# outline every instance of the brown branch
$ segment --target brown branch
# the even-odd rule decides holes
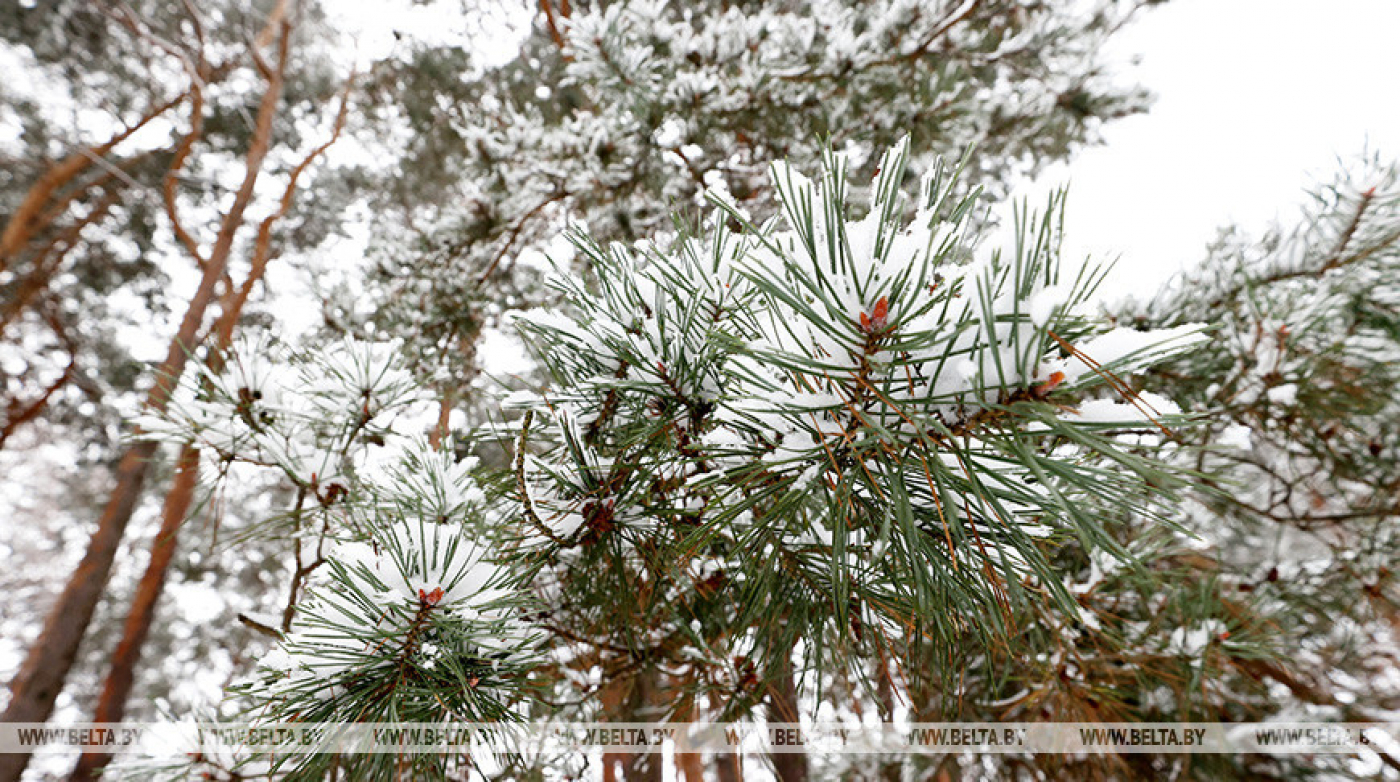
[[[302,558],[302,547],[300,535],[300,519],[307,493],[306,486],[299,486],[293,512],[297,527],[294,531],[293,551],[296,561],[289,589],[288,599],[281,616],[281,629],[283,633],[289,632],[296,612],[296,608],[305,585],[305,579],[325,562],[322,550],[322,541],[318,543],[316,555],[310,564],[304,564]]]
[[[93,532],[84,555],[52,607],[39,636],[31,646],[17,675],[11,682],[11,697],[1,722],[42,722],[48,719],[75,659],[98,602],[105,592],[115,556],[140,495],[157,444],[141,439],[124,453],[116,469],[116,483]],[[190,300],[145,402],[148,409],[158,411],[165,409],[175,381],[183,371],[232,250],[235,236],[242,223],[271,143],[272,128],[281,100],[290,45],[290,23],[278,21],[277,69],[270,72],[259,106],[255,126],[245,155],[245,176],[225,217],[202,272],[200,283]],[[27,765],[32,753],[0,754],[0,782],[17,782]],[[269,19],[281,20],[286,2],[279,2]],[[52,192],[54,176],[49,178],[41,192]],[[27,228],[27,218],[14,224]]]
[[[484,284],[517,240],[526,223],[549,205],[565,198],[567,193],[561,190],[552,195],[532,208],[518,219],[510,231],[504,243],[484,272],[480,276],[477,281],[478,285]]]
[[[533,411],[527,410],[523,416],[520,435],[517,443],[515,459],[515,467],[517,490],[526,519],[551,541],[563,547],[572,545],[549,528],[538,515],[529,494],[525,470],[526,446],[530,426],[533,420]]]
[[[184,100],[188,93],[186,92],[152,108],[135,123],[118,132],[102,144],[84,148],[71,154],[50,168],[35,181],[0,233],[0,272],[5,269],[10,259],[16,257],[20,250],[45,225],[37,219],[49,204],[55,193],[72,181],[92,165],[95,159],[102,158],[114,148],[151,122]],[[76,196],[76,192],[57,201],[49,211],[65,208]]]
[[[185,227],[179,216],[176,190],[179,174],[194,145],[202,135],[204,115],[204,101],[202,89],[193,85],[191,92],[191,129],[181,140],[163,179],[162,186],[162,198],[174,235],[186,251],[197,264],[202,265],[206,262],[199,250],[198,242]]]
[[[945,35],[955,26],[963,21],[975,11],[980,4],[982,0],[968,0],[960,8],[956,9],[947,17],[912,51],[902,56],[904,59],[913,60],[924,54],[939,39]]]
[[[277,629],[256,620],[244,614],[240,613],[236,618],[240,623],[261,634],[269,637],[275,640],[280,640],[283,636]]]
[[[198,53],[200,61],[204,62],[205,38],[205,34],[201,16],[194,4],[189,0],[181,0],[193,28],[198,46]]]
[[[1374,198],[1374,189],[1363,191],[1356,209],[1350,220],[1340,236],[1333,251],[1329,255],[1321,270],[1325,271],[1339,265],[1359,226],[1367,209]]]
[[[1099,376],[1116,392],[1135,407],[1169,439],[1175,437],[1174,433],[1154,417],[1154,413],[1161,415],[1156,410],[1151,408],[1127,383],[1113,373],[1107,370],[1097,361],[1069,343],[1053,331],[1047,329],[1046,333],[1070,354],[1077,358]]]
[[[178,60],[190,79],[190,130],[180,141],[162,182],[162,196],[174,235],[190,256],[201,266],[204,262],[197,241],[185,227],[178,213],[176,185],[179,174],[197,142],[202,136],[204,120],[204,89],[211,74],[211,70],[205,58],[203,27],[196,10],[185,0],[185,5],[195,31],[199,46],[197,62],[193,62],[181,49],[160,39],[146,26],[140,23],[131,9],[124,4],[120,7],[121,13],[112,15],[134,34]]]
[[[435,449],[440,447],[450,430],[450,417],[453,407],[455,395],[451,389],[445,389],[440,396],[439,403],[438,417],[435,425],[429,436],[429,444]]]
[[[1400,231],[1393,232],[1377,243],[1350,256],[1345,255],[1365,214],[1375,196],[1374,188],[1362,192],[1355,211],[1340,235],[1334,247],[1321,265],[1315,268],[1294,269],[1275,273],[1244,284],[1231,287],[1226,293],[1213,299],[1209,306],[1213,308],[1235,298],[1245,285],[1266,285],[1304,277],[1319,277],[1329,271],[1363,261],[1400,240]]]
[[[196,482],[199,453],[193,443],[187,443],[181,453],[181,469],[167,497],[163,511],[161,531],[152,545],[151,557],[134,600],[94,718],[104,722],[120,722],[132,686],[134,669],[147,636],[176,546],[178,533],[188,512]],[[354,79],[353,74],[346,86],[331,137],[310,152],[292,172],[277,209],[261,222],[249,273],[241,286],[235,289],[225,270],[223,277],[226,287],[221,313],[212,330],[216,345],[209,363],[215,369],[222,365],[223,357],[232,340],[234,329],[252,290],[264,275],[271,253],[271,235],[273,227],[290,209],[300,175],[338,139],[346,118],[350,91]],[[308,565],[302,562],[300,536],[295,538],[296,564],[287,605],[282,616],[283,632],[289,630],[297,602],[307,577],[324,563],[322,545],[318,543],[315,559]],[[108,760],[107,755],[83,755],[71,778],[72,782],[86,782]],[[294,515],[299,523],[307,488],[299,486]],[[285,68],[286,37],[290,32],[284,29],[278,69]]]
[[[39,295],[44,290],[67,256],[76,246],[83,229],[103,218],[118,199],[118,191],[109,191],[82,219],[65,229],[63,233],[49,241],[39,252],[28,275],[18,284],[9,298],[0,309],[0,336]],[[55,248],[63,248],[54,255]]]
[[[896,53],[880,59],[861,63],[861,67],[880,67],[913,61],[926,54],[932,45],[972,14],[981,5],[981,0],[966,0],[963,5],[956,9],[941,21],[915,48],[908,52]],[[779,80],[793,82],[816,82],[830,80],[843,80],[850,75],[847,68],[842,70],[822,73],[812,72],[778,75]]]
[[[70,355],[70,359],[64,371],[56,381],[49,386],[41,395],[26,406],[21,407],[11,401],[11,407],[20,407],[15,413],[7,411],[3,426],[0,426],[0,448],[3,448],[9,437],[22,425],[27,423],[37,417],[47,406],[53,394],[66,385],[72,380],[76,369],[76,357]]]
[[[612,643],[608,641],[586,637],[575,632],[560,624],[547,622],[542,622],[541,626],[550,632],[566,640],[588,645],[596,649],[611,652],[631,658],[636,655],[635,650]]]
[[[42,227],[51,226],[66,213],[69,206],[84,194],[96,188],[106,187],[110,181],[115,178],[130,186],[140,186],[125,172],[157,150],[152,149],[135,153],[118,164],[114,164],[106,158],[95,158],[94,161],[104,169],[103,173],[89,180],[74,185],[57,196],[57,201],[37,219],[36,224]]]
[[[562,50],[566,48],[566,42],[556,22],[554,10],[552,6],[551,0],[539,0],[539,4],[544,13],[549,33],[551,38],[557,47]]]
[[[341,101],[329,138],[309,152],[292,171],[276,210],[261,221],[255,241],[249,273],[237,291],[214,329],[219,351],[226,350],[231,343],[233,331],[237,321],[255,285],[262,279],[272,255],[271,243],[274,226],[289,212],[294,200],[299,179],[315,160],[339,140],[348,115],[350,95],[357,76],[353,72],[348,79],[341,94]]]
[[[292,27],[286,17],[288,8],[286,0],[278,0],[270,12],[266,22],[253,42],[254,46],[252,53],[257,56],[260,50],[268,47],[274,37],[280,30],[282,34],[282,46],[284,50],[286,46],[286,37]]]
[[[278,41],[278,67],[268,75],[268,85],[260,102],[254,130],[245,158],[245,176],[223,221],[206,262],[200,286],[194,296],[163,364],[170,369],[159,377],[147,403],[158,409],[163,408],[174,380],[183,369],[187,358],[194,347],[194,338],[219,281],[224,275],[238,229],[243,225],[244,215],[254,195],[255,186],[271,144],[272,126],[281,97],[290,44],[290,25],[283,23],[282,33]],[[285,4],[283,0],[271,12],[271,17],[282,18]]]

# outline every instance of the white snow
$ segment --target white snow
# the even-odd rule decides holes
[[[1240,424],[1232,424],[1223,430],[1216,443],[1221,446],[1245,450],[1250,448],[1252,444],[1252,430],[1247,426]]]
[[[1267,392],[1267,398],[1272,402],[1279,405],[1290,405],[1296,402],[1298,391],[1298,386],[1291,383],[1270,388]]]
[[[1094,399],[1081,403],[1075,411],[1069,412],[1060,417],[1087,423],[1134,423],[1147,422],[1164,416],[1180,414],[1181,410],[1175,403],[1151,392],[1144,391],[1137,394],[1137,404],[1111,399]]]
[[[1197,657],[1214,641],[1218,641],[1225,632],[1227,627],[1218,619],[1209,619],[1197,625],[1190,627],[1177,627],[1170,635],[1166,648],[1166,653],[1186,657]]]
[[[1034,294],[1031,298],[1029,305],[1029,313],[1033,324],[1039,327],[1044,327],[1051,319],[1055,311],[1065,303],[1070,293],[1068,289],[1060,285],[1049,285]]]

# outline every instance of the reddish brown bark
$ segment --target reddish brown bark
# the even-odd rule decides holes
[[[192,504],[199,475],[199,451],[192,445],[185,445],[179,458],[179,466],[161,512],[161,528],[151,546],[151,557],[134,596],[97,705],[91,722],[121,722],[126,715],[126,702],[136,681],[136,667],[150,630],[178,541],[179,531]],[[272,234],[274,225],[290,211],[301,174],[339,138],[350,103],[351,78],[347,83],[330,138],[310,152],[292,172],[277,208],[260,222],[248,275],[237,289],[230,287],[224,298],[223,310],[213,328],[214,347],[209,366],[217,370],[223,362],[223,356],[234,340],[234,330],[253,290],[267,272],[267,265],[272,259]],[[83,754],[69,779],[74,782],[90,782],[111,758],[109,754]],[[185,248],[199,261],[191,240]],[[175,221],[175,211],[168,200],[168,213]]]
[[[163,506],[161,527],[152,544],[150,559],[137,588],[92,721],[100,723],[118,723],[124,718],[126,704],[135,682],[135,671],[167,579],[167,572],[178,544],[178,534],[192,504],[198,476],[198,450],[190,443],[181,450],[177,474]],[[229,287],[223,301],[221,314],[211,330],[214,336],[214,347],[209,363],[216,372],[222,364],[224,354],[232,344],[235,329],[253,289],[263,278],[272,255],[272,232],[275,225],[290,209],[300,177],[313,162],[340,137],[347,114],[353,78],[347,82],[330,138],[310,152],[292,172],[277,209],[260,223],[249,273],[238,288]],[[83,754],[69,779],[73,782],[91,782],[110,759],[110,753]],[[192,239],[186,248],[199,260]],[[168,214],[175,220],[173,201],[168,201]]]
[[[717,753],[714,757],[714,766],[718,782],[743,782],[742,765],[743,755],[737,752],[731,753]],[[710,697],[709,705],[712,710],[721,710],[723,703],[719,696],[713,693]]]
[[[70,225],[34,254],[30,270],[13,290],[12,294],[0,307],[0,336],[48,287],[50,282],[62,265],[65,258],[78,245],[83,228],[103,220],[118,199],[121,191],[114,188],[107,191],[104,195],[83,218]]]
[[[742,763],[742,755],[735,752],[715,755],[715,766],[717,779],[721,782],[743,782]]]
[[[5,417],[0,424],[0,448],[3,448],[9,437],[20,427],[38,417],[48,405],[49,401],[56,392],[71,381],[75,370],[75,361],[70,355],[70,361],[62,374],[38,397],[27,403],[14,403],[6,413]]]
[[[118,465],[116,484],[80,563],[67,582],[11,686],[11,700],[1,722],[45,722],[51,714],[54,703],[77,656],[79,648],[108,580],[115,555],[140,495],[156,443],[142,440],[128,449]],[[253,52],[268,82],[259,106],[253,134],[245,158],[245,175],[203,266],[200,284],[189,302],[178,329],[160,366],[146,405],[149,410],[164,410],[175,378],[183,371],[227,263],[270,145],[272,126],[280,102],[289,46],[290,26],[283,14],[284,3],[280,3],[269,18],[277,21],[278,63],[276,69],[264,68],[259,53]],[[24,753],[0,753],[0,782],[18,782],[31,756]]]
[[[540,5],[545,17],[548,30],[555,45],[562,49],[566,48],[566,42],[561,32],[555,17],[555,11],[550,0],[540,0]]]
[[[799,707],[790,650],[779,654],[778,676],[768,688],[768,712],[771,722],[799,723]],[[805,782],[808,778],[808,759],[805,752],[770,753],[776,777],[781,782]]]
[[[0,271],[4,271],[8,264],[34,236],[56,217],[62,213],[83,188],[72,189],[67,195],[60,195],[60,191],[80,176],[91,166],[140,129],[184,100],[186,93],[156,106],[134,124],[117,133],[104,143],[75,152],[52,166],[35,181],[0,233]]]
[[[439,400],[438,418],[435,426],[429,435],[429,443],[434,449],[438,448],[449,432],[451,414],[453,407],[453,395],[450,390],[443,392]]]
[[[677,769],[677,777],[684,782],[705,782],[703,758],[703,753],[685,751],[690,749],[689,743],[683,736],[679,736],[676,743],[674,759]],[[693,707],[685,716],[686,722],[697,722],[699,717],[699,710]]]
[[[166,497],[162,511],[162,523],[152,545],[150,562],[140,581],[123,629],[123,636],[113,654],[110,669],[93,716],[93,722],[113,723],[122,721],[125,703],[134,683],[135,672],[142,646],[148,634],[176,547],[177,535],[194,497],[198,474],[199,451],[187,444],[181,451],[173,485]],[[70,779],[77,780],[95,780],[98,772],[110,759],[111,755],[94,753],[81,756]]]
[[[73,573],[50,613],[43,629],[11,684],[11,700],[1,722],[41,723],[48,719],[58,694],[77,655],[78,648],[94,610],[105,588],[115,554],[144,482],[148,463],[157,448],[154,442],[142,441],[129,448],[123,456],[116,471],[117,483],[80,564]],[[30,758],[27,753],[0,753],[0,781],[18,782]]]
[[[629,721],[646,722],[655,719],[653,710],[660,694],[658,687],[660,672],[653,668],[643,668],[632,676],[630,684],[631,692],[624,705]],[[660,754],[639,752],[627,756],[623,775],[626,782],[662,782],[663,772],[662,758]]]
[[[890,669],[882,649],[877,673],[878,677],[877,694],[880,715],[882,722],[889,723],[893,722],[896,704],[895,691]],[[885,760],[880,763],[880,779],[884,782],[898,782],[902,779],[900,763],[890,760]]]

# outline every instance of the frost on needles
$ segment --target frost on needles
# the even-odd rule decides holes
[[[491,468],[421,436],[433,414],[421,385],[405,368],[400,344],[347,341],[316,352],[292,353],[266,341],[247,343],[217,371],[188,372],[167,415],[142,422],[148,436],[199,444],[225,472],[273,470],[298,487],[297,507],[268,521],[269,529],[298,540],[298,579],[271,654],[232,693],[228,707],[271,721],[514,720],[540,716],[541,702],[573,702],[569,716],[596,717],[578,672],[603,664],[615,678],[672,683],[690,698],[721,693],[715,717],[744,717],[801,653],[808,671],[853,670],[891,656],[939,676],[952,649],[982,648],[1035,616],[1072,634],[1098,632],[1100,620],[1056,555],[1069,543],[1109,570],[1133,560],[1109,529],[1115,518],[1160,519],[1159,499],[1187,483],[1187,473],[1159,457],[1191,422],[1171,401],[1129,385],[1136,372],[1189,350],[1201,337],[1195,324],[1147,332],[1113,327],[1085,304],[1103,270],[1061,273],[1056,197],[1043,217],[1022,215],[1014,248],[978,253],[969,221],[979,195],[960,186],[957,170],[937,164],[907,193],[908,144],[886,151],[863,210],[850,206],[844,155],[829,152],[813,178],[780,163],[771,168],[780,215],[758,226],[722,197],[701,230],[629,246],[599,244],[573,233],[587,277],[561,269],[553,280],[560,306],[522,316],[519,329],[553,382],[536,394],[516,394],[503,407],[520,415],[478,433],[508,449]],[[368,777],[393,771],[392,757],[302,755],[274,761],[305,777],[352,766]],[[410,761],[435,774],[454,760],[425,754]]]
[[[516,395],[509,402],[526,410],[518,435],[516,510],[543,563],[535,585],[558,609],[552,618],[583,636],[639,645],[706,672],[692,678],[729,693],[742,689],[751,660],[772,660],[774,676],[799,640],[811,666],[852,663],[889,653],[933,652],[1003,636],[1020,607],[1038,606],[1090,627],[1096,622],[1071,595],[1052,557],[1066,540],[1122,560],[1129,556],[1104,529],[1105,508],[1159,518],[1158,498],[1185,482],[1181,472],[1156,457],[1188,421],[1170,401],[1127,384],[1140,369],[1189,349],[1201,339],[1197,325],[1143,332],[1113,328],[1084,305],[1103,270],[1088,268],[1069,278],[1058,264],[1057,200],[1044,217],[1026,219],[1011,252],[978,255],[968,225],[977,194],[960,194],[957,172],[938,164],[906,195],[907,142],[884,154],[864,211],[849,205],[845,157],[828,152],[815,179],[777,163],[771,170],[781,216],[758,227],[722,198],[702,230],[665,242],[602,246],[575,233],[587,277],[561,269],[552,280],[564,306],[522,317],[519,326],[553,383],[539,395]],[[631,596],[625,606],[606,596],[618,588]]]

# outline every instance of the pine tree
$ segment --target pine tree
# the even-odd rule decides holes
[[[799,691],[840,670],[875,688],[869,674],[902,660],[901,687],[946,687],[953,657],[1006,644],[1029,615],[1092,633],[1099,625],[1066,586],[1054,558],[1068,544],[1132,562],[1091,506],[1160,519],[1160,499],[1186,484],[1189,472],[1117,443],[1125,430],[1164,449],[1187,420],[1161,396],[1129,390],[1121,380],[1198,342],[1195,326],[1148,333],[1117,329],[1081,311],[1099,273],[1060,279],[1054,213],[1027,221],[1015,251],[976,258],[968,223],[976,195],[959,195],[956,174],[935,165],[912,196],[902,191],[909,155],[906,141],[883,155],[863,215],[849,205],[844,156],[830,152],[815,180],[781,164],[772,169],[783,217],[756,226],[723,202],[697,234],[631,247],[573,236],[591,271],[588,283],[561,269],[562,312],[534,315],[520,323],[554,382],[541,397],[512,399],[523,415],[482,435],[510,434],[517,446],[511,467],[474,484],[468,463],[392,424],[423,393],[396,355],[402,345],[348,345],[282,369],[267,345],[255,345],[224,373],[205,371],[184,381],[172,419],[144,422],[146,431],[197,442],[223,459],[280,471],[299,488],[293,524],[317,540],[318,572],[286,635],[239,693],[259,717],[289,720],[492,720],[544,715],[596,667],[603,676],[579,716],[596,716],[611,696],[631,705],[634,716],[747,715],[787,680]],[[446,773],[451,757],[316,756],[284,759],[295,777],[344,767],[359,778],[391,778],[409,762],[425,773]],[[639,763],[627,775],[656,773]]]
[[[1396,246],[1400,233],[1394,171],[1373,162],[1322,191],[1300,229],[1259,240],[1224,233],[1202,266],[1147,303],[1096,316],[1090,298],[1103,269],[1060,270],[1058,196],[1041,215],[1019,213],[1015,245],[998,254],[980,246],[979,191],[1000,197],[1007,181],[1092,140],[1097,122],[1141,108],[1141,93],[1114,88],[1094,63],[1095,42],[1118,27],[1136,3],[1097,4],[1089,14],[1020,3],[561,3],[544,0],[514,61],[485,69],[464,48],[409,45],[365,75],[352,135],[407,133],[390,172],[341,171],[318,182],[318,202],[279,240],[310,247],[332,230],[343,199],[375,207],[369,316],[353,283],[329,295],[326,332],[302,345],[232,337],[287,204],[260,226],[244,283],[222,282],[221,313],[202,364],[179,372],[197,334],[181,335],[157,387],[171,406],[142,417],[136,455],[181,449],[152,560],[121,647],[140,649],[180,526],[208,498],[236,506],[222,559],[265,613],[244,612],[233,670],[253,670],[216,709],[268,721],[732,719],[795,721],[819,703],[916,719],[1117,720],[1380,719],[1394,707],[1393,664],[1394,609]],[[7,376],[1,438],[56,432],[93,416],[73,365],[99,355],[107,388],[132,396],[105,312],[72,338],[74,303],[149,286],[157,270],[124,264],[117,279],[94,280],[131,240],[140,248],[203,248],[151,225],[198,211],[218,193],[187,193],[177,205],[123,199],[182,170],[184,138],[242,151],[251,140],[222,104],[167,148],[126,156],[123,131],[52,161],[36,105],[18,102],[32,148],[0,176],[6,228],[0,250],[0,330],[38,370]],[[79,103],[114,72],[113,112],[136,128],[191,107],[190,92],[161,104],[122,57],[110,31],[93,30],[100,69],[70,64],[58,46],[84,7],[9,10],[0,30],[74,85]],[[456,778],[482,771],[482,757],[325,755],[204,757],[125,768],[139,777]],[[1245,777],[1302,775],[1316,759],[1138,755],[1123,758],[1011,757],[983,760],[978,774]],[[971,774],[964,758],[821,758],[794,754],[769,757],[778,778]],[[501,401],[478,376],[477,342],[492,327],[517,328],[541,370]],[[136,40],[196,52],[185,12],[143,7],[118,13]],[[578,773],[579,758],[504,757],[507,779]],[[659,756],[607,756],[605,778],[659,779]],[[328,97],[344,83],[313,66],[285,80],[289,94]],[[269,136],[288,153],[314,149],[290,125]],[[677,772],[700,780],[706,757],[680,752]],[[219,653],[202,634],[187,656]],[[1322,770],[1361,776],[1353,758]],[[715,758],[721,780],[739,768]]]
[[[237,688],[259,719],[314,722],[393,721],[435,722],[447,717],[484,721],[501,718],[503,705],[519,699],[525,683],[521,667],[531,659],[536,635],[522,620],[529,602],[510,571],[485,556],[495,542],[485,496],[472,474],[475,460],[458,461],[452,450],[433,446],[400,419],[422,423],[431,412],[421,388],[403,367],[398,345],[345,342],[312,352],[293,353],[271,341],[256,341],[238,346],[225,370],[193,372],[177,392],[174,421],[149,418],[145,427],[154,437],[196,442],[229,470],[275,471],[297,489],[292,508],[265,521],[253,534],[293,538],[298,556],[290,600],[280,625],[261,627],[280,642],[250,679]],[[326,754],[294,770],[303,778],[315,778],[332,770],[353,775],[402,773],[401,761],[391,756],[341,759]],[[195,761],[211,772],[246,773],[247,769],[220,769],[211,758]],[[442,757],[423,756],[424,772],[441,772]]]
[[[61,4],[7,10],[4,31],[25,43],[39,73],[62,75],[74,106],[111,112],[114,130],[96,135],[76,121],[63,145],[74,148],[51,160],[58,125],[25,137],[24,169],[36,169],[36,178],[8,178],[0,271],[7,271],[4,317],[16,359],[30,366],[11,383],[1,441],[25,426],[41,426],[53,437],[115,419],[122,406],[133,403],[159,411],[167,402],[172,380],[210,333],[226,343],[274,253],[273,233],[290,208],[299,180],[326,148],[283,133],[278,120],[286,104],[303,109],[320,101],[330,80],[314,61],[290,67],[293,34],[316,30],[296,8],[277,2],[262,16],[237,9],[213,9],[220,24],[207,28],[199,9]],[[115,479],[81,561],[67,580],[10,687],[7,721],[44,721],[50,715],[100,604],[157,451],[151,443],[123,444],[106,436],[97,438],[81,468],[108,467]],[[135,371],[110,336],[124,316],[113,316],[105,302],[85,312],[83,301],[127,295],[154,301],[159,269],[150,259],[167,253],[194,266],[197,284],[186,302],[173,301],[177,324],[164,358],[151,374]],[[135,665],[163,579],[168,555],[141,587],[97,716],[119,722]],[[165,504],[170,523],[153,547],[171,547],[194,490],[194,468],[188,454]],[[32,402],[20,402],[25,385],[40,377],[51,339],[55,338],[69,367]],[[286,185],[245,245],[239,237],[259,207],[258,181],[282,174]],[[21,121],[37,128],[54,109],[38,101],[22,105]],[[18,778],[29,756],[10,752],[0,763],[0,778]],[[234,187],[188,186],[190,175],[230,173]],[[74,37],[85,37],[86,66],[68,56]],[[207,327],[206,315],[217,301],[222,310],[222,321]],[[208,227],[194,224],[189,216],[207,211],[215,215]],[[222,81],[246,78],[242,89],[226,89]],[[330,139],[345,121],[344,98]],[[178,113],[187,125],[163,125]]]
[[[432,379],[447,413],[474,372],[475,335],[504,309],[538,300],[529,275],[511,275],[518,249],[541,246],[567,207],[603,216],[599,237],[656,232],[674,199],[698,204],[703,180],[675,187],[676,157],[691,151],[657,145],[658,121],[685,115],[700,123],[689,132],[717,157],[721,141],[750,149],[724,185],[759,212],[766,156],[778,152],[814,160],[821,129],[923,76],[937,73],[937,86],[899,103],[899,112],[925,112],[916,134],[935,119],[949,127],[939,149],[961,145],[951,127],[1009,154],[978,157],[994,185],[1018,154],[1026,167],[1092,139],[1095,122],[1141,108],[1141,94],[1111,88],[1092,57],[1094,42],[1117,27],[1130,11],[1125,3],[1081,20],[1040,6],[1015,11],[978,3],[933,10],[882,4],[854,8],[758,5],[730,8],[724,30],[765,27],[815,34],[813,47],[785,32],[755,56],[725,50],[709,22],[720,8],[542,6],[521,56],[505,68],[482,72],[462,48],[408,45],[408,56],[375,64],[355,98],[383,114],[351,118],[345,131],[363,141],[374,131],[411,132],[395,177],[354,170],[318,174],[315,200],[302,199],[275,221],[232,241],[230,262],[237,271],[250,259],[313,246],[335,230],[343,205],[358,198],[408,222],[439,226],[419,236],[380,228],[385,249],[400,237],[407,252],[383,250],[382,326],[415,342],[413,370]],[[132,3],[109,9],[69,2],[5,9],[0,32],[33,72],[65,90],[65,107],[106,110],[135,130],[152,123],[171,134],[153,145],[122,146],[126,131],[94,138],[61,122],[34,96],[7,83],[25,132],[1,175],[8,242],[2,263],[7,344],[20,352],[26,371],[7,373],[2,438],[25,434],[11,460],[39,466],[34,446],[53,439],[88,443],[65,482],[79,491],[54,492],[54,508],[78,520],[96,512],[107,498],[105,480],[124,452],[122,415],[137,406],[152,377],[125,352],[115,332],[184,303],[163,301],[166,265],[149,259],[206,256],[208,237],[222,230],[229,193],[217,185],[228,160],[249,150],[258,86],[244,53],[265,20],[255,9]],[[324,51],[327,21],[314,3],[293,3],[298,38],[282,90],[287,105],[274,116],[266,174],[288,174],[317,142],[285,119],[309,117],[341,88],[347,75],[302,52]],[[237,529],[240,506],[265,507],[286,487],[253,486],[247,499],[191,493],[189,459],[177,458],[166,505],[153,508],[136,488],[148,461],[132,458],[110,530],[124,533],[128,499],[139,528],[152,515],[163,517],[154,559],[167,556],[190,508],[210,522],[193,533],[212,551],[225,523]],[[704,78],[746,106],[694,106],[665,95],[649,110],[603,66],[614,50],[573,38],[573,29],[594,29],[655,66],[651,80]],[[268,560],[287,540],[262,539],[239,561],[203,556],[199,565],[173,560],[190,580],[225,569],[262,603],[281,581],[267,576]],[[82,675],[74,694],[92,689],[87,672],[105,664],[125,602],[120,584],[92,609],[97,636],[72,651]],[[541,209],[508,203],[540,191],[540,163],[568,168],[578,191]],[[140,652],[141,625],[159,596],[163,564],[147,571],[120,647]],[[993,85],[1009,74],[1026,89],[1001,103],[971,100],[972,84]],[[244,645],[248,631],[202,626],[198,648]],[[814,98],[856,72],[867,74],[845,108]],[[793,66],[780,91],[751,89],[776,56]],[[239,311],[262,274],[250,273],[217,301]],[[600,155],[581,156],[569,135],[583,125],[597,126]],[[100,557],[123,578],[137,579],[123,547],[103,545]],[[867,151],[894,138],[900,119],[884,115],[863,145]],[[58,197],[61,209],[20,210],[34,193]],[[631,153],[647,161],[615,188],[593,187],[623,175]],[[508,212],[464,232],[484,204]],[[664,37],[682,36],[695,50],[678,59]],[[503,267],[480,284],[482,268],[461,275],[461,263]],[[182,675],[171,672],[146,687],[160,693]],[[465,211],[441,195],[443,185],[464,194]],[[134,316],[112,304],[134,296],[143,302]],[[80,631],[94,627],[76,610],[62,613]],[[44,174],[71,161],[77,173],[56,180]],[[361,333],[360,324],[331,310],[331,322]],[[636,226],[621,232],[613,216],[636,213]],[[34,624],[17,606],[6,626]],[[495,175],[503,149],[514,163],[504,176]],[[49,591],[52,579],[30,579],[26,589]],[[172,643],[184,625],[158,633],[160,643]],[[150,461],[158,480],[165,479],[166,461]],[[181,339],[180,363],[198,333]],[[254,303],[251,319],[275,317]],[[51,160],[56,144],[77,150]],[[782,116],[769,101],[780,92]],[[455,96],[444,117],[442,96]],[[407,258],[408,272],[389,263]]]
[[[847,147],[861,179],[871,176],[880,151],[909,133],[917,171],[938,156],[956,157],[973,148],[966,179],[1000,194],[1013,175],[1033,170],[1096,140],[1099,124],[1144,109],[1145,92],[1120,86],[1103,71],[1098,45],[1130,18],[1140,3],[1094,2],[1075,13],[1043,2],[738,2],[669,3],[646,0],[602,4],[543,1],[517,56],[504,66],[462,74],[467,58],[454,49],[417,48],[402,68],[382,71],[388,84],[433,88],[409,108],[414,138],[391,190],[420,187],[449,194],[441,199],[406,199],[414,209],[390,209],[376,232],[371,292],[376,304],[373,325],[414,343],[424,377],[432,379],[446,408],[464,406],[477,373],[476,340],[506,310],[533,306],[545,295],[526,256],[570,251],[550,242],[570,223],[584,223],[599,240],[631,241],[667,230],[676,209],[694,220],[710,191],[726,193],[758,219],[772,215],[776,202],[765,172],[771,159],[814,165],[827,138]],[[366,333],[348,301],[335,319],[357,333]]]
[[[1148,380],[1204,416],[1188,440],[1200,446],[1184,463],[1206,474],[1212,490],[1181,510],[1180,522],[1192,535],[1197,567],[1217,583],[1217,616],[1234,628],[1253,626],[1260,649],[1221,647],[1216,651],[1209,695],[1198,713],[1234,719],[1298,716],[1347,721],[1383,720],[1396,701],[1395,684],[1382,672],[1394,663],[1397,594],[1392,574],[1400,482],[1395,452],[1400,416],[1396,403],[1397,283],[1400,278],[1400,199],[1395,168],[1371,154],[1316,189],[1296,226],[1279,226],[1257,240],[1236,229],[1223,231],[1200,266],[1183,274],[1153,299],[1123,306],[1117,318],[1138,328],[1158,328],[1196,319],[1216,325],[1206,348],[1155,368]],[[1284,758],[1226,765],[1236,778],[1301,773]],[[1359,773],[1339,758],[1332,770],[1347,776]],[[1376,750],[1375,761],[1400,766],[1385,750]]]

